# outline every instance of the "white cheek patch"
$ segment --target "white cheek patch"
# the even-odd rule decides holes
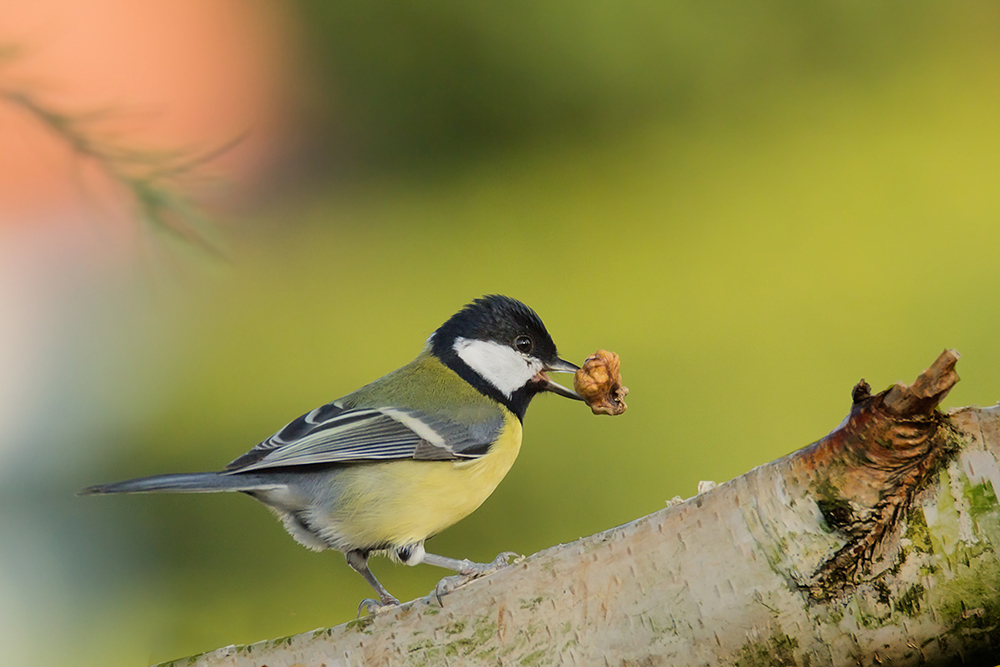
[[[513,392],[521,388],[543,368],[541,362],[524,356],[510,347],[496,342],[470,339],[459,337],[454,344],[455,353],[471,368],[509,398]]]

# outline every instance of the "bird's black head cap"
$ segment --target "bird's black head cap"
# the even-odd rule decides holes
[[[529,386],[509,397],[504,396],[465,364],[455,352],[454,345],[459,338],[495,342],[531,355],[546,364],[553,364],[559,361],[556,346],[541,319],[534,310],[518,300],[502,295],[486,295],[471,302],[455,314],[436,330],[431,339],[431,351],[447,365],[469,382],[485,393],[505,404],[521,418],[529,400],[538,391],[533,387]]]

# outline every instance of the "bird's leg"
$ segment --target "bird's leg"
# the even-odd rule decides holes
[[[516,552],[503,552],[490,563],[476,563],[466,559],[455,559],[428,553],[423,554],[422,563],[452,570],[462,575],[473,576],[481,576],[495,572],[500,568],[507,565],[510,559],[520,557]]]
[[[400,604],[398,600],[389,593],[373,574],[367,564],[367,553],[360,550],[353,550],[345,553],[347,561],[351,568],[360,573],[375,591],[379,598],[378,600],[370,599],[365,599],[359,604],[358,611],[359,618],[363,610],[370,614],[375,614],[385,611],[389,608]]]
[[[432,554],[424,554],[422,562],[428,564],[456,571],[458,575],[443,578],[437,585],[434,592],[439,604],[443,605],[442,596],[472,580],[495,572],[501,568],[507,566],[510,560],[520,558],[520,555],[514,552],[503,552],[490,563],[476,563],[466,559],[460,560]]]

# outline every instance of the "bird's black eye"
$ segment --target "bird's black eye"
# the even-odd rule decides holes
[[[514,347],[520,352],[524,354],[530,353],[533,347],[533,341],[528,335],[518,335],[514,341]]]

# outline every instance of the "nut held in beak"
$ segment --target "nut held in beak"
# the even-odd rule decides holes
[[[585,400],[594,414],[621,415],[627,408],[624,398],[628,393],[628,388],[623,386],[620,371],[620,360],[617,354],[604,350],[599,350],[587,358],[582,367],[576,371],[574,378],[574,388]]]

